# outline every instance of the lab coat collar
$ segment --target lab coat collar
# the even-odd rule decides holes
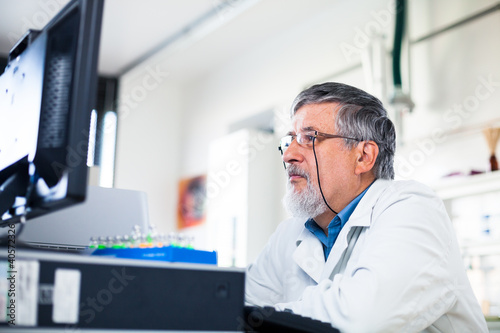
[[[350,217],[343,229],[347,226],[352,227],[358,226],[361,227],[369,227],[371,224],[371,216],[372,210],[379,198],[381,193],[387,188],[391,181],[380,179],[376,179],[372,184],[361,200],[356,208]]]
[[[369,227],[371,224],[371,212],[379,197],[381,192],[387,187],[390,181],[378,179],[372,184],[340,232],[326,263],[324,259],[324,254],[321,242],[308,230],[304,228],[296,241],[297,247],[293,254],[293,258],[297,265],[315,281],[319,283],[322,279],[329,278],[351,241],[356,241],[355,237],[360,233],[349,232],[355,227]]]

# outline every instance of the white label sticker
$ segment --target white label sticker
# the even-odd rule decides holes
[[[38,294],[39,270],[39,261],[31,261],[17,260],[15,266],[15,270],[11,270],[7,271],[9,281],[15,281],[14,299],[15,301],[15,325],[22,326],[37,326]],[[12,304],[12,298],[9,297],[11,302],[10,307]]]
[[[70,324],[74,324],[78,323],[80,290],[81,280],[81,273],[79,270],[71,269],[57,269],[55,272],[55,276],[53,296],[53,308],[52,319],[54,323]]]

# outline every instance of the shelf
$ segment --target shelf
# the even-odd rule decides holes
[[[500,191],[500,171],[496,171],[470,176],[454,176],[441,180],[432,187],[443,200],[447,200],[467,196],[480,194],[495,191]]]

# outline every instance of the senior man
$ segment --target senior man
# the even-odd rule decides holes
[[[487,332],[486,322],[468,281],[454,231],[442,202],[428,187],[413,181],[394,181],[395,129],[382,104],[378,99],[359,89],[339,83],[326,83],[313,86],[299,94],[292,105],[292,129],[280,142],[280,148],[288,177],[287,192],[283,200],[286,207],[293,217],[281,223],[258,258],[247,270],[246,301],[248,305],[269,306],[328,322],[344,332]]]

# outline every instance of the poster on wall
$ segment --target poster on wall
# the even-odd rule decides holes
[[[179,182],[179,196],[177,218],[177,225],[179,230],[203,224],[206,218],[206,175],[203,175],[194,177],[182,179]]]

